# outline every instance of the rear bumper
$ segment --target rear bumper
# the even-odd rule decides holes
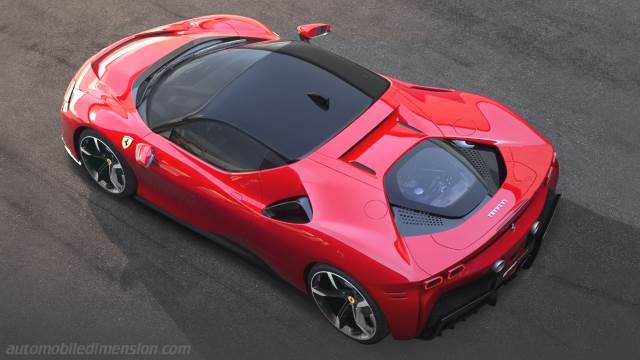
[[[552,189],[548,194],[542,211],[538,219],[540,225],[538,231],[529,233],[525,240],[525,249],[511,264],[496,272],[488,267],[481,276],[456,288],[450,289],[440,295],[432,308],[426,323],[419,337],[428,339],[441,334],[444,329],[453,327],[456,322],[486,303],[496,305],[498,289],[516,274],[519,268],[529,267],[537,255],[541,244],[553,218],[560,196]]]

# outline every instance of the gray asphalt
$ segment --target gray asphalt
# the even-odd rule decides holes
[[[637,358],[640,347],[640,149],[637,142],[640,135],[640,2],[634,0],[530,1],[402,1],[394,2],[284,1],[16,1],[1,0],[0,13],[0,358],[9,344],[101,343],[106,344],[192,344],[191,358],[392,359],[426,358],[445,359],[472,358]],[[316,43],[375,70],[411,82],[457,88],[498,99],[526,117],[557,146],[560,159],[563,202],[535,266],[504,288],[497,307],[487,307],[433,341],[387,339],[371,347],[353,343],[332,329],[303,295],[273,276],[132,200],[113,200],[95,188],[69,160],[61,145],[58,111],[68,80],[89,55],[126,35],[173,21],[214,13],[235,13],[257,18],[285,37],[295,37],[295,25],[323,20],[334,25],[334,32]]]

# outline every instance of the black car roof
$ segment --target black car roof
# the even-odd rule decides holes
[[[146,111],[146,120],[151,128],[160,128],[182,117],[210,119],[227,123],[241,130],[269,147],[288,160],[299,159],[327,141],[351,123],[386,91],[389,85],[387,80],[361,66],[323,49],[298,41],[267,42],[249,43],[209,54],[182,64],[162,78],[151,94]]]

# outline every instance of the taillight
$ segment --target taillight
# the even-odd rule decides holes
[[[554,171],[556,170],[557,164],[557,152],[554,151],[553,158],[551,164],[551,165],[546,176],[545,183],[546,181],[547,185],[553,176]]]
[[[435,276],[427,280],[423,284],[424,290],[429,290],[434,288],[442,284],[447,280],[450,280],[458,276],[464,272],[465,268],[465,264],[460,264],[445,272],[441,275]]]
[[[443,283],[444,280],[442,276],[438,276],[427,280],[424,284],[424,288],[427,290],[434,288],[438,286]]]
[[[464,271],[465,267],[463,264],[461,264],[457,266],[448,271],[448,279],[451,279],[459,275]]]
[[[68,111],[71,99],[72,96],[75,89],[76,84],[75,80],[72,80],[66,90],[64,97],[61,111],[64,112]]]

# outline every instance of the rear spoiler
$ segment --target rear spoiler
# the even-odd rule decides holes
[[[162,31],[158,31],[146,32],[134,35],[123,39],[104,49],[96,58],[92,60],[91,67],[94,73],[98,77],[100,77],[98,69],[101,62],[111,54],[117,50],[133,42],[143,39],[147,38],[165,36],[169,36],[175,34],[176,30],[166,30]]]

